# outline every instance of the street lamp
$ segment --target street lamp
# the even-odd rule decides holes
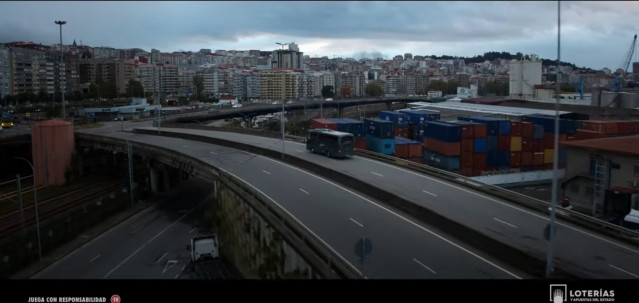
[[[38,246],[39,259],[41,262],[42,258],[42,253],[40,236],[39,219],[38,205],[37,201],[36,184],[35,171],[33,166],[30,161],[24,158],[20,157],[14,157],[15,159],[19,159],[24,161],[31,166],[34,183],[33,182],[34,203],[35,207],[36,225],[36,232],[37,234]]]
[[[284,157],[285,149],[285,131],[284,114],[284,110],[285,98],[283,98],[282,101],[282,110],[280,118],[281,123],[282,141],[282,157]],[[277,42],[275,43],[282,46],[282,52],[279,57],[283,59],[283,49],[284,45],[288,45],[290,43],[281,43]],[[278,65],[283,65],[280,63],[282,63],[280,59],[278,57]]]
[[[65,104],[64,95],[65,97],[64,90],[62,84],[63,74],[64,76],[64,71],[62,70],[63,58],[62,36],[62,25],[66,24],[68,22],[64,21],[55,21],[55,24],[58,24],[60,27],[60,71],[61,71],[60,78],[60,86],[62,105],[62,119],[66,118]]]

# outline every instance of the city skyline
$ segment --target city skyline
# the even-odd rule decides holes
[[[69,22],[63,26],[63,44],[70,44],[74,41],[95,47],[158,49],[163,52],[210,50],[273,50],[281,48],[275,42],[295,42],[303,53],[312,57],[391,58],[402,54],[473,57],[490,51],[531,54],[553,60],[557,58],[557,2],[2,2],[0,42],[25,41],[52,45],[59,43],[58,27],[53,20],[64,20]],[[627,2],[561,2],[561,61],[573,63],[577,66],[596,69],[620,67],[629,50],[635,29],[625,25],[639,10],[639,3]],[[637,61],[635,54],[631,61]]]

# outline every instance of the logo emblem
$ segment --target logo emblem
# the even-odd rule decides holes
[[[567,302],[567,285],[565,284],[551,284],[550,287],[550,301],[554,303],[560,303]]]

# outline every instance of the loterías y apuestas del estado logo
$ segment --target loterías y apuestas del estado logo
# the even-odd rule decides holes
[[[575,302],[615,302],[615,294],[614,290],[606,289],[578,289],[568,288],[568,284],[550,284],[550,301],[554,303]]]

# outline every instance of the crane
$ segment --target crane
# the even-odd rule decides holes
[[[621,67],[615,72],[615,80],[613,90],[618,93],[620,86],[621,82],[623,75],[624,75],[628,72],[628,68],[632,59],[635,49],[637,37],[637,34],[635,34],[632,43],[628,52],[627,55],[622,63]]]

